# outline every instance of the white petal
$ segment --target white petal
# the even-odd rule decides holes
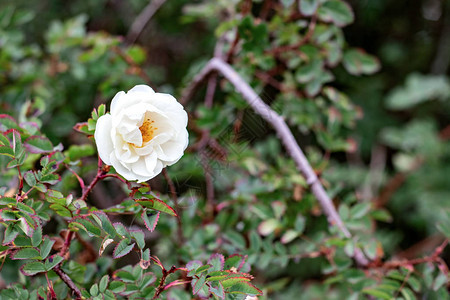
[[[128,93],[128,94],[133,93],[137,93],[135,92],[142,93],[151,94],[155,94],[154,90],[150,87],[146,85],[136,85],[136,86],[129,90]]]
[[[111,109],[110,107],[111,114],[116,115],[120,110],[120,108],[122,101],[121,99],[126,95],[125,92],[121,91],[114,96],[111,102]]]
[[[114,150],[114,146],[113,142],[111,138],[112,122],[112,118],[110,114],[106,114],[102,116],[97,120],[95,133],[94,135],[99,155],[103,162],[108,165],[111,165],[110,155]]]

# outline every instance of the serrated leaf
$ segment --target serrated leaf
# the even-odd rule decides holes
[[[35,214],[35,213],[34,209],[33,209],[27,205],[21,202],[18,202],[17,204],[17,208],[21,211],[25,212],[29,214]]]
[[[139,287],[140,291],[141,290],[148,286],[156,281],[156,277],[153,273],[149,272],[148,272],[143,275],[138,287]]]
[[[89,236],[93,237],[94,236],[101,236],[101,229],[97,227],[94,223],[89,220],[82,217],[78,217],[80,218],[73,218],[69,225],[75,226],[82,229],[87,232]]]
[[[262,295],[262,291],[261,290],[257,288],[249,282],[245,281],[240,281],[242,282],[238,282],[233,285],[228,289],[226,290],[230,293],[237,293],[249,295],[258,295],[256,296]]]
[[[198,293],[201,290],[205,283],[205,276],[201,276],[200,278],[194,278],[192,281],[193,293],[194,295]]]
[[[113,258],[119,258],[124,256],[128,254],[134,247],[135,243],[129,245],[129,240],[127,239],[123,239],[118,243],[113,252]]]
[[[98,295],[99,289],[97,283],[93,284],[95,285],[92,285],[89,291],[91,295],[95,297],[96,296]]]
[[[44,264],[41,262],[29,262],[31,263],[24,264],[20,269],[21,272],[26,276],[30,276],[34,275],[38,273],[45,272],[46,270]]]
[[[14,253],[11,258],[14,259],[18,260],[25,259],[38,259],[40,258],[40,254],[39,253],[36,249],[32,248],[23,248]]]
[[[45,267],[47,271],[48,271],[54,268],[57,264],[61,263],[64,259],[64,258],[58,255],[54,255],[50,257],[45,261]]]
[[[0,114],[0,131],[6,131],[12,129],[20,130],[20,128],[14,118],[8,115],[4,114]]]
[[[51,240],[46,236],[41,244],[40,249],[40,256],[44,259],[48,256],[55,242],[54,240]]]
[[[244,264],[245,260],[244,256],[237,254],[233,254],[235,255],[232,255],[225,260],[225,268],[228,269],[235,268],[239,271],[242,267]]]
[[[119,235],[123,238],[131,238],[131,236],[128,230],[123,224],[119,222],[114,222],[116,223],[113,223],[114,228],[118,235]]]
[[[141,217],[147,229],[151,232],[153,232],[156,226],[159,219],[160,213],[161,212],[149,212],[146,210],[144,210],[141,215]]]
[[[210,271],[219,271],[223,270],[224,264],[225,263],[224,256],[221,254],[212,254],[208,260],[208,264],[212,265],[211,266]]]
[[[115,272],[113,277],[121,280],[128,283],[131,283],[136,281],[136,278],[129,272],[125,270],[122,269]]]
[[[236,275],[236,276],[226,278],[221,281],[223,285],[224,288],[227,289],[232,286],[241,282],[249,281],[252,280],[248,277],[244,276],[240,276]]]
[[[188,276],[193,277],[191,276],[195,275],[195,271],[201,266],[204,264],[201,261],[197,260],[192,260],[194,261],[189,261],[186,265],[186,267],[189,272],[188,271]]]
[[[203,265],[196,269],[194,273],[196,275],[200,274],[210,269],[211,267],[211,265],[207,264],[208,265]]]
[[[33,171],[29,171],[24,174],[24,178],[27,184],[31,187],[35,186],[36,184],[36,179],[35,175]]]
[[[50,208],[51,209],[59,215],[65,217],[72,217],[72,214],[70,210],[62,205],[57,203],[54,203],[49,206]]]
[[[154,198],[155,199],[143,199],[135,200],[136,202],[137,203],[146,208],[150,208],[159,211],[169,214],[173,216],[177,216],[177,215],[174,209],[164,202],[158,199]]]
[[[281,239],[281,243],[285,244],[289,243],[299,236],[299,233],[297,231],[290,229],[289,229],[282,235]]]
[[[12,148],[8,146],[0,146],[0,155],[4,155],[10,157],[14,157],[15,155],[15,154]]]
[[[39,154],[44,153],[48,153],[53,151],[53,146],[51,142],[48,138],[41,136],[33,136],[24,141],[24,145],[27,150],[32,153],[36,153]]]
[[[93,218],[101,225],[103,230],[112,237],[114,237],[118,234],[117,233],[113,225],[108,216],[104,212],[100,211],[94,211],[93,214]]]
[[[5,245],[10,243],[14,241],[19,233],[19,232],[15,227],[14,225],[10,224],[6,229],[5,231],[3,240],[2,245]]]
[[[21,217],[20,219],[19,217],[19,222],[18,224],[20,229],[29,237],[31,237],[34,231],[34,229],[31,224],[29,224],[25,218],[26,217]]]
[[[220,281],[210,285],[209,290],[210,292],[221,299],[225,299],[225,291],[223,286]]]

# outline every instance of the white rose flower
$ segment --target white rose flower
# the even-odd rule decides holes
[[[180,103],[172,95],[161,93],[156,93],[147,85],[137,85],[126,93],[122,91],[116,94],[111,103],[110,113],[103,115],[98,119],[95,132],[95,138],[99,155],[103,162],[108,165],[112,165],[118,173],[128,180],[146,181],[158,175],[164,167],[174,164],[181,158],[188,144],[188,133],[186,128],[188,120],[187,114]]]

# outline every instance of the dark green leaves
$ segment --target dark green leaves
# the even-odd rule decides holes
[[[23,274],[27,276],[31,276],[36,274],[38,273],[45,272],[47,271],[43,263],[41,262],[30,262],[28,263],[23,265],[20,269]]]
[[[136,202],[137,203],[146,208],[150,208],[159,211],[169,214],[173,216],[177,216],[177,215],[174,209],[164,202],[158,199],[154,198],[155,199],[145,199],[135,200]]]

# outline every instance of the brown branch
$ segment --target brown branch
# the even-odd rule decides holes
[[[141,33],[153,16],[158,10],[165,2],[167,0],[151,0],[141,13],[138,16],[133,23],[126,37],[127,43],[131,44],[135,43]]]
[[[274,128],[289,154],[295,162],[299,171],[303,174],[314,195],[319,202],[327,218],[330,225],[335,225],[346,238],[352,238],[352,236],[344,224],[337,212],[331,199],[329,198],[316,174],[296,141],[292,133],[283,118],[270,108],[255,92],[230,65],[221,59],[217,58],[212,58],[200,73],[195,77],[190,85],[186,89],[180,100],[185,103],[191,98],[198,87],[211,72],[220,72],[235,88],[243,97],[252,108]],[[354,256],[357,263],[363,266],[368,264],[368,261],[360,249],[356,249]]]
[[[82,295],[80,290],[75,284],[72,280],[60,267],[60,265],[56,265],[53,269],[61,279],[62,281],[66,283],[66,285],[70,288],[72,292],[76,297],[75,299],[82,299]]]

